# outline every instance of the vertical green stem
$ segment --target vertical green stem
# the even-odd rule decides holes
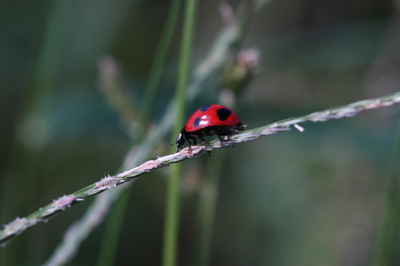
[[[380,230],[377,239],[377,243],[372,265],[378,266],[395,265],[396,263],[393,256],[398,249],[400,226],[400,193],[399,195],[400,187],[400,125],[397,131],[397,138],[395,152],[393,159],[393,171],[387,185],[387,195]]]
[[[218,198],[219,182],[223,167],[223,163],[225,158],[226,150],[218,151],[218,155],[213,158],[213,160],[209,160],[207,167],[207,173],[206,177],[203,181],[199,192],[199,204],[197,238],[195,264],[197,266],[204,266],[209,265],[211,246],[212,232],[214,221],[217,198]]]
[[[149,80],[145,92],[144,99],[142,103],[141,120],[141,124],[143,128],[146,128],[152,111],[154,106],[155,98],[157,94],[157,90],[159,86],[167,55],[170,45],[176,24],[181,4],[181,0],[173,0],[167,18],[166,22],[158,49],[152,67],[149,77]]]
[[[195,22],[195,13],[197,4],[197,0],[186,0],[185,13],[183,30],[181,46],[181,50],[179,66],[179,71],[176,96],[177,96],[178,113],[177,117],[176,126],[173,132],[173,137],[177,136],[184,122],[186,105],[186,90],[189,73],[190,56]],[[182,170],[179,163],[171,167],[171,175],[168,182],[164,234],[163,253],[163,266],[173,266],[177,264],[177,246],[180,202],[179,201],[179,178]]]
[[[180,202],[179,193],[179,179],[181,172],[181,167],[174,165],[171,169],[171,174],[168,183],[167,194],[167,198],[165,218],[164,232],[163,255],[163,266],[172,266],[176,265],[177,249],[178,230],[179,220]]]
[[[170,45],[176,24],[181,4],[181,0],[173,0],[171,5],[169,11],[159,46],[158,47],[145,93],[140,120],[142,129],[146,129],[154,104],[162,73],[165,65],[165,61]],[[127,209],[129,205],[129,199],[130,189],[124,193],[115,208],[113,208],[107,222],[105,234],[102,243],[96,265],[101,266],[113,265],[115,260],[116,250],[117,252],[119,238],[121,234],[122,226]],[[145,130],[141,132],[141,137],[137,138],[137,140],[142,138]]]
[[[97,260],[96,265],[101,266],[114,265],[114,262],[119,240],[121,234],[123,223],[129,203],[130,195],[130,189],[124,191],[119,200],[117,201],[107,222],[105,233]]]

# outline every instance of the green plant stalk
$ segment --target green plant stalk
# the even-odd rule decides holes
[[[190,63],[190,57],[193,39],[193,35],[195,23],[197,0],[186,0],[185,13],[181,46],[181,52],[179,66],[179,71],[176,96],[178,109],[176,125],[173,131],[173,140],[179,133],[185,121],[186,99],[186,91],[188,82]],[[172,266],[177,265],[178,229],[179,223],[180,204],[179,189],[179,184],[181,172],[182,172],[181,165],[175,165],[171,170],[171,174],[168,180],[164,231],[163,254],[163,266]]]
[[[145,129],[140,132],[140,136],[134,139],[137,141],[143,138],[147,128],[148,124],[154,105],[155,99],[165,64],[165,60],[170,46],[181,4],[181,0],[174,0],[171,5],[168,14],[160,43],[158,47],[149,78],[149,81],[145,91],[144,99],[140,116],[140,128]],[[102,266],[113,265],[118,247],[118,241],[121,234],[124,219],[129,203],[130,195],[124,195],[119,201],[119,203],[112,211],[107,222],[105,233],[97,260],[97,265]],[[129,194],[131,192],[126,190],[125,194]]]
[[[87,186],[69,195],[64,196],[41,208],[37,211],[23,218],[18,218],[6,225],[0,233],[0,245],[5,246],[10,239],[20,234],[29,228],[39,223],[47,221],[48,218],[61,211],[63,211],[90,196],[95,195],[114,188],[138,177],[146,173],[172,164],[199,156],[208,154],[209,151],[227,147],[233,144],[254,140],[262,136],[266,136],[291,130],[290,126],[294,126],[298,128],[298,124],[306,121],[313,122],[323,122],[335,119],[340,119],[353,116],[360,112],[373,109],[386,107],[400,102],[400,91],[380,98],[359,101],[346,105],[312,113],[304,116],[291,118],[283,120],[264,126],[247,130],[234,135],[229,136],[222,147],[217,139],[203,145],[192,146],[191,153],[188,152],[188,148],[185,148],[179,152],[172,154],[160,157],[155,160],[150,160],[138,166],[117,175],[104,178],[97,182]],[[111,197],[110,201],[114,201],[116,196],[110,192]],[[144,151],[149,150],[143,147]]]
[[[152,68],[149,76],[149,80],[145,92],[144,99],[142,103],[141,111],[141,125],[146,128],[152,112],[154,105],[161,78],[162,73],[164,69],[166,59],[176,25],[177,20],[181,4],[181,0],[173,0],[171,5],[169,11],[163,31],[160,43],[158,47]]]
[[[222,150],[213,160],[210,160],[207,166],[207,172],[206,177],[202,183],[199,191],[198,222],[197,232],[196,255],[196,261],[194,265],[199,266],[203,266],[210,265],[210,253],[212,245],[211,242],[216,205],[218,194],[219,181],[222,173],[223,163],[226,156],[226,150]]]
[[[389,181],[388,179],[387,188],[386,199],[380,227],[375,248],[372,265],[378,266],[389,265],[395,265],[396,261],[394,257],[394,254],[397,249],[399,238],[400,206],[400,163],[399,165],[400,157],[400,124],[397,131],[397,136],[393,160],[393,168]]]
[[[180,194],[179,186],[180,176],[182,172],[182,168],[175,165],[171,167],[170,175],[167,186],[167,198],[165,216],[164,234],[163,251],[163,266],[170,266],[177,265],[177,245],[179,220],[180,206]]]
[[[130,190],[126,189],[122,194],[119,199],[116,205],[109,216],[109,220],[107,221],[105,233],[100,249],[96,264],[98,266],[116,265],[114,263],[118,245],[118,241],[121,235],[122,228],[127,209],[129,205],[130,201]]]

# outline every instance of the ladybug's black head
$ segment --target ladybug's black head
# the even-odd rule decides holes
[[[185,132],[181,131],[181,132],[178,136],[176,140],[176,143],[175,143],[177,147],[177,152],[181,149],[185,142],[185,138],[184,136]]]

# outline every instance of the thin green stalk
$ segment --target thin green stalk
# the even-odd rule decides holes
[[[196,260],[194,265],[199,266],[204,266],[209,265],[210,257],[212,235],[216,205],[218,194],[219,181],[222,173],[223,163],[226,156],[226,150],[221,150],[213,159],[208,161],[206,177],[202,183],[199,195],[198,218],[197,240],[196,247]]]
[[[372,265],[378,266],[395,265],[396,261],[394,257],[395,252],[398,248],[400,227],[399,228],[400,218],[400,163],[399,165],[400,157],[400,124],[397,131],[397,137],[393,159],[393,170],[387,185],[387,189],[386,200],[381,225],[378,236],[377,244],[375,248],[375,252]]]
[[[165,218],[164,232],[163,253],[163,266],[172,266],[177,265],[177,241],[178,237],[179,215],[180,211],[179,178],[183,169],[178,165],[174,165],[171,169],[171,173],[168,181],[167,194],[167,198]]]
[[[400,91],[383,97],[355,102],[350,104],[332,108],[298,117],[283,120],[264,126],[247,130],[228,137],[223,146],[218,139],[209,142],[202,145],[193,146],[190,154],[187,147],[180,151],[180,152],[159,157],[154,160],[150,160],[140,165],[117,175],[104,178],[69,195],[61,197],[27,216],[21,218],[17,218],[4,226],[4,230],[0,230],[0,246],[6,246],[9,240],[16,237],[22,233],[27,229],[40,223],[48,221],[48,218],[61,211],[63,211],[86,198],[103,192],[109,190],[113,190],[96,198],[99,202],[103,201],[107,204],[98,203],[93,205],[83,219],[85,226],[74,226],[69,229],[77,233],[70,233],[65,240],[65,244],[69,247],[60,246],[61,254],[56,254],[64,257],[67,252],[70,255],[76,248],[76,243],[80,243],[95,227],[100,222],[102,218],[93,218],[92,215],[103,216],[107,213],[107,208],[111,208],[111,204],[117,199],[119,190],[115,190],[114,188],[128,181],[133,180],[144,174],[172,164],[176,163],[202,155],[206,155],[210,151],[227,147],[230,145],[254,140],[260,137],[285,132],[291,130],[290,126],[294,126],[297,130],[302,131],[302,127],[297,124],[305,122],[325,122],[334,119],[340,119],[356,115],[360,112],[373,109],[387,107],[400,102]],[[138,151],[138,156],[141,160],[148,156],[150,151],[149,146],[139,146]],[[156,134],[151,137],[158,140],[161,134],[166,131],[160,127]],[[149,145],[154,142],[150,140],[142,145]],[[123,168],[133,167],[130,163]]]
[[[129,189],[126,189],[121,196],[112,211],[107,222],[106,227],[105,233],[97,260],[96,265],[99,266],[116,265],[114,263],[118,245],[121,234],[124,219],[130,202],[130,198],[131,192]]]
[[[159,46],[157,50],[153,65],[149,76],[149,80],[145,92],[144,99],[142,103],[141,111],[141,125],[146,128],[152,112],[154,105],[155,100],[159,86],[167,55],[170,45],[176,24],[181,4],[181,0],[173,0],[173,1],[170,7],[166,22],[161,39]]]
[[[184,23],[181,46],[181,52],[179,66],[179,72],[176,95],[178,108],[176,126],[173,132],[173,136],[177,136],[184,122],[186,105],[186,89],[188,81],[190,57],[191,52],[193,35],[194,29],[197,0],[186,0]],[[182,170],[180,165],[175,165],[171,170],[171,175],[168,181],[167,196],[164,233],[163,254],[163,266],[173,266],[177,264],[177,246],[180,202],[179,201],[179,178]]]
[[[154,106],[155,99],[163,70],[165,65],[165,61],[170,45],[174,31],[181,3],[181,0],[174,0],[170,7],[166,22],[158,49],[155,57],[150,75],[148,84],[146,88],[140,119],[140,127],[146,129],[148,125],[148,121]],[[97,261],[97,266],[102,266],[113,265],[118,247],[119,238],[121,234],[123,222],[129,202],[129,198],[130,189],[124,193],[126,194],[119,201],[119,203],[112,211],[107,222],[105,234],[102,243]],[[146,131],[143,130],[140,137],[136,138],[136,141],[141,139]]]

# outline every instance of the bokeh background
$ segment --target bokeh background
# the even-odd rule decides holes
[[[99,70],[99,63],[111,58],[118,64],[119,84],[132,111],[139,109],[170,4],[166,0],[26,1],[1,1],[0,19],[0,223],[5,225],[16,217],[23,217],[63,195],[71,193],[98,180],[105,175],[117,173],[132,144],[131,137],[143,129],[126,126],[126,119],[116,112],[109,95],[102,90],[102,74]],[[400,183],[398,138],[399,106],[394,106],[365,112],[354,117],[322,123],[305,123],[305,133],[295,131],[266,137],[238,145],[225,151],[214,151],[211,157],[204,156],[183,162],[181,215],[179,239],[179,265],[195,265],[198,216],[198,192],[202,182],[207,176],[206,165],[224,152],[211,245],[210,265],[371,265],[382,260],[388,265],[400,265],[400,255],[397,204],[398,196],[390,191]],[[235,109],[245,124],[250,128],[364,99],[382,96],[400,90],[400,2],[385,0],[272,0],[254,14],[238,50],[251,48],[259,51],[259,60],[255,75],[236,98]],[[161,265],[166,182],[169,170],[165,168],[142,176],[136,181],[130,190],[129,206],[122,225],[114,265]],[[92,197],[23,233],[0,252],[0,265],[39,265],[48,259],[71,224],[80,219],[96,197]],[[221,1],[199,1],[191,60],[192,70],[207,55],[213,43],[226,24],[220,13]],[[167,59],[154,109],[148,123],[155,129],[175,91],[179,56],[182,18],[181,14]],[[94,265],[99,255],[106,222],[102,222],[83,243],[67,265]],[[218,102],[222,69],[217,71],[203,85],[202,92],[188,105],[187,116],[203,105]],[[152,152],[150,158],[174,152],[174,147],[168,148],[172,136],[168,135]],[[241,1],[226,2],[235,10]],[[394,217],[390,228],[385,221],[387,217]]]

